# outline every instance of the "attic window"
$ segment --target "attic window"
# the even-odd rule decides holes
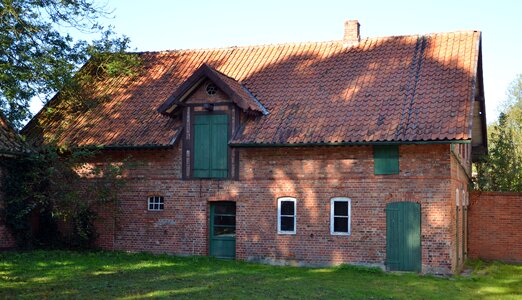
[[[217,88],[214,83],[208,83],[206,86],[206,91],[209,96],[212,96],[216,94],[217,92]]]

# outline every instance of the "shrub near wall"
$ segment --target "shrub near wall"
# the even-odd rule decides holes
[[[7,227],[5,223],[5,215],[4,200],[1,194],[0,195],[0,250],[14,248],[16,244],[14,239],[11,233]]]
[[[490,260],[497,260],[522,263],[522,193],[494,192],[472,192],[470,199],[471,199],[469,211],[469,257]]]

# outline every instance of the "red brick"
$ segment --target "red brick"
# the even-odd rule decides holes
[[[471,196],[471,204],[469,212],[469,255],[473,258],[479,258],[489,260],[497,260],[522,263],[522,193],[482,192],[474,192]]]
[[[98,243],[102,248],[132,251],[145,251],[183,255],[207,255],[209,202],[221,200],[237,201],[237,258],[248,260],[294,261],[309,264],[361,263],[381,265],[385,262],[386,244],[386,203],[396,201],[413,201],[421,204],[422,222],[422,263],[424,272],[449,272],[456,268],[452,260],[453,232],[454,195],[448,187],[452,185],[452,163],[449,145],[402,145],[400,149],[400,175],[374,175],[372,146],[340,147],[264,148],[240,149],[240,180],[181,180],[181,146],[171,150],[127,151],[107,151],[102,154],[104,160],[108,157],[118,160],[132,154],[133,160],[144,162],[126,172],[127,183],[119,198],[118,208],[102,209],[104,219],[97,225],[100,232]],[[332,236],[329,231],[330,198],[341,196],[352,198],[352,236]],[[297,235],[277,235],[277,199],[284,196],[297,197]],[[147,212],[147,198],[151,195],[165,196],[165,210],[160,212]],[[158,225],[161,219],[175,220],[175,225]]]

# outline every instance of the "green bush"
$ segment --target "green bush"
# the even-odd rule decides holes
[[[97,235],[94,225],[97,216],[93,208],[100,204],[113,203],[117,201],[117,195],[124,183],[121,175],[126,164],[126,160],[116,163],[107,161],[94,168],[84,168],[88,159],[97,154],[97,150],[88,150],[66,151],[54,148],[45,148],[15,160],[5,160],[1,162],[4,170],[3,182],[5,201],[5,217],[6,223],[13,233],[19,248],[24,249],[29,249],[37,247],[58,247],[67,246],[75,248],[92,248]],[[71,225],[69,236],[65,236],[59,230],[58,222]],[[36,220],[40,225],[35,227],[31,225]]]

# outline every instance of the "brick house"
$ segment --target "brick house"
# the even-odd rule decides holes
[[[1,187],[2,187],[1,180],[5,173],[4,167],[1,163],[6,160],[10,160],[15,159],[25,152],[27,151],[21,139],[4,115],[0,112],[0,250],[5,249],[9,249],[15,247],[15,240],[5,223],[5,207],[4,196]]]
[[[116,162],[129,156],[140,163],[126,171],[127,184],[116,207],[99,208],[100,213],[98,246],[107,249],[188,255],[206,255],[279,264],[325,265],[343,263],[375,265],[389,269],[435,273],[456,272],[466,257],[466,209],[472,160],[486,152],[486,131],[481,55],[481,32],[473,31],[360,39],[358,21],[346,21],[344,39],[337,41],[138,53],[143,62],[140,74],[134,77],[102,78],[93,85],[92,94],[105,99],[96,106],[72,117],[44,118],[40,112],[22,131],[35,144],[53,141],[65,145],[81,147],[97,146],[103,150],[91,163],[100,163],[108,158]],[[61,101],[59,94],[49,105],[59,110]]]

